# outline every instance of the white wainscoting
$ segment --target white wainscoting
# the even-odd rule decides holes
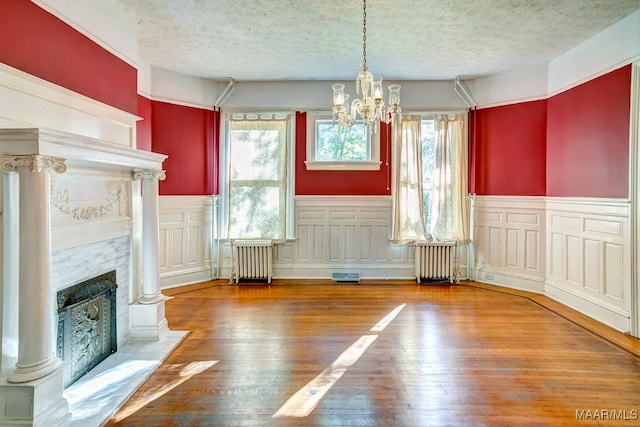
[[[547,210],[546,214],[547,226],[547,268],[545,294],[552,298],[617,329],[627,333],[630,329],[631,293],[631,254],[630,246],[631,238],[629,222],[630,209],[629,202],[624,200],[557,198],[547,198]]]
[[[274,268],[274,277],[301,278],[330,278],[334,272],[359,272],[362,279],[410,279],[414,277],[413,266],[413,248],[405,245],[395,245],[390,242],[391,211],[392,201],[390,197],[382,196],[300,196],[295,198],[296,240],[278,246],[276,262]]]
[[[212,261],[212,244],[214,236],[213,223],[213,196],[161,196],[159,200],[160,215],[159,234],[159,263],[161,288],[167,288],[210,280],[214,277]]]
[[[630,206],[627,200],[610,199],[499,196],[476,196],[474,226],[475,277],[478,281],[541,293],[623,332],[630,332],[630,314],[632,301],[631,284],[631,255]]]
[[[295,239],[275,245],[274,279],[329,279],[334,272],[359,272],[362,279],[415,280],[414,268],[415,252],[413,245],[395,245],[390,241],[391,231],[391,215],[392,199],[388,196],[296,196],[295,201]],[[220,244],[220,278],[228,278],[231,271],[231,249],[228,243],[221,239]],[[457,265],[461,273],[460,278],[466,278],[467,247],[459,247],[456,256]]]
[[[474,220],[474,243],[475,263],[474,276],[479,281],[540,293],[544,293],[545,263],[545,201],[543,197],[495,196],[476,196]]]

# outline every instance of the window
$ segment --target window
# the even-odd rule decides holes
[[[421,138],[423,203],[426,233],[439,240],[457,240],[459,244],[465,244],[469,238],[469,217],[467,201],[468,193],[466,111],[422,117],[421,122]]]
[[[292,174],[288,173],[292,161],[290,150],[293,121],[290,114],[230,114],[225,117],[226,125],[225,145],[227,174],[226,191],[224,199],[226,214],[228,238],[266,238],[283,241],[288,235],[288,221],[292,203]]]
[[[432,196],[435,160],[435,122],[433,118],[423,118],[421,121],[421,143],[422,165],[422,187],[424,214],[424,222],[426,230],[431,230],[432,220]]]
[[[370,133],[368,128],[362,121],[358,121],[350,128],[340,130],[334,123],[331,114],[307,113],[307,155],[305,163],[308,170],[344,169],[349,170],[380,170],[379,135]]]
[[[459,244],[466,244],[469,239],[469,216],[467,200],[467,152],[466,112],[454,112],[419,116],[405,114],[400,128],[396,130],[393,155],[394,167],[392,195],[394,199],[393,212],[392,239],[395,243],[402,244],[426,238],[433,238],[437,240],[457,240]]]

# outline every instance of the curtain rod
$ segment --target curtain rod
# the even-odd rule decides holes
[[[444,109],[436,110],[424,110],[420,111],[404,110],[402,112],[403,115],[427,115],[444,114],[467,113],[469,109],[468,108],[462,109],[457,108],[448,110]]]

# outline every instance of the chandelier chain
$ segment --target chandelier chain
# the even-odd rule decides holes
[[[364,0],[363,3],[363,70],[367,70],[368,69],[367,65],[366,54],[366,0]]]

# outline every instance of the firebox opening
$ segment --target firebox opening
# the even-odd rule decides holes
[[[57,292],[58,314],[57,353],[59,358],[67,363],[64,369],[64,386],[66,387],[80,378],[117,350],[116,315],[116,274],[114,270]]]

